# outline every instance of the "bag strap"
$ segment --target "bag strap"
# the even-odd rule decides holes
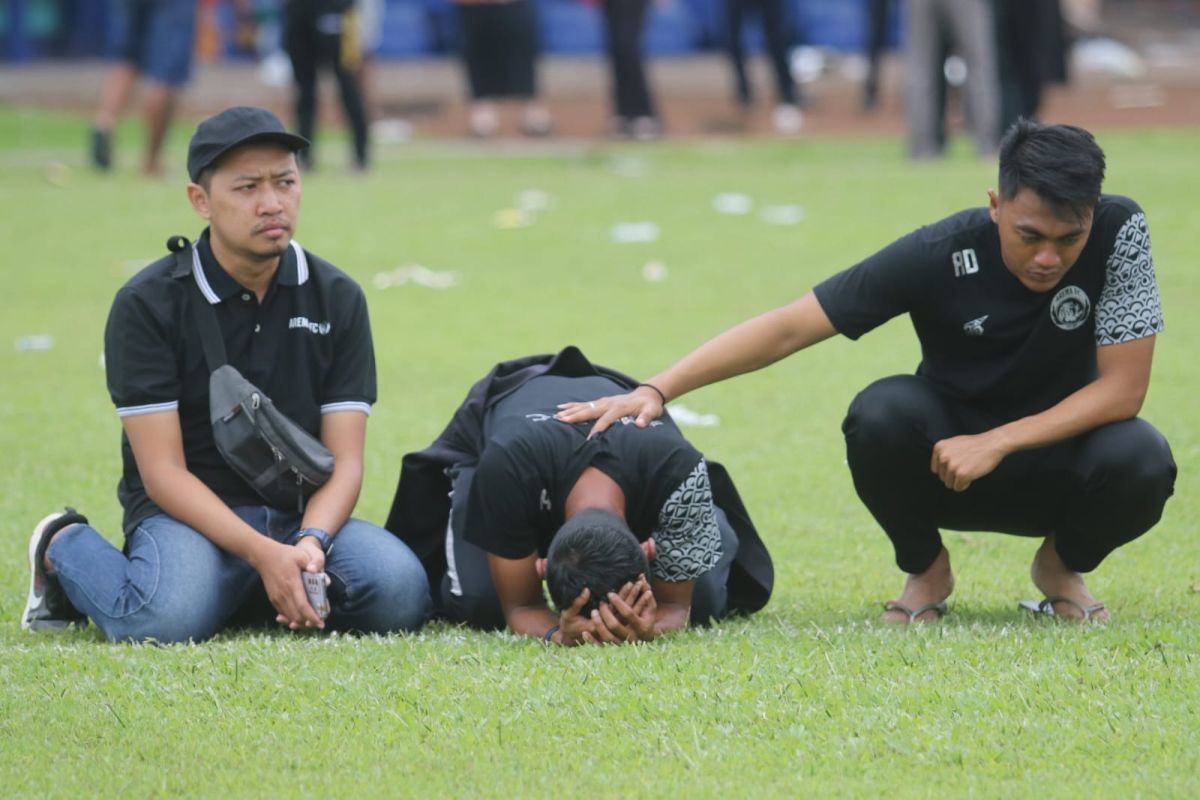
[[[196,245],[191,243],[184,236],[174,236],[167,240],[167,246],[175,255],[177,262],[181,268],[191,272],[191,284],[194,289],[191,306],[204,351],[206,363],[210,373],[228,362],[223,340],[215,310],[201,290],[197,273],[201,269],[199,257],[195,250]]]

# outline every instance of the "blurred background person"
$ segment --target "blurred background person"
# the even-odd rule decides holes
[[[938,158],[944,153],[944,135],[938,133],[944,124],[946,104],[938,99],[944,79],[946,43],[965,63],[967,72],[965,90],[966,117],[977,152],[981,155],[995,154],[999,136],[999,94],[994,17],[995,12],[991,0],[907,0],[905,19],[905,115],[908,132],[910,156],[915,159]]]
[[[376,57],[383,42],[383,25],[386,8],[385,0],[358,0],[356,14],[359,27],[360,61],[358,70],[359,88],[361,93],[368,122],[376,116],[373,112],[372,101],[375,97],[371,87],[376,71]]]
[[[602,0],[602,10],[605,23],[607,52],[612,74],[612,89],[615,114],[610,132],[615,136],[642,139],[654,139],[662,136],[663,126],[657,114],[645,72],[642,48],[642,41],[649,0]]]
[[[461,36],[461,54],[467,75],[471,99],[468,126],[471,136],[486,138],[496,135],[500,122],[498,103],[512,100],[524,105],[520,126],[522,132],[530,136],[546,136],[552,131],[552,121],[549,111],[537,101],[536,64],[538,54],[537,21],[532,0],[455,0]]]
[[[995,0],[999,82],[1000,86],[1000,133],[1004,132],[1020,118],[1037,119],[1045,85],[1066,82],[1066,41],[1063,18],[1059,0]]]
[[[754,102],[753,91],[746,70],[745,50],[742,32],[746,14],[754,10],[759,12],[768,55],[775,80],[777,103],[771,118],[775,128],[781,134],[795,134],[801,129],[803,122],[797,86],[790,69],[789,52],[793,42],[792,29],[787,19],[785,0],[725,0],[728,30],[727,51],[734,71],[738,104],[747,113]]]
[[[868,26],[866,38],[866,52],[867,68],[863,86],[862,107],[864,111],[875,111],[879,105],[879,78],[883,55],[886,49],[889,16],[893,0],[867,0],[867,16]]]
[[[360,30],[355,11],[355,0],[287,0],[285,7],[284,46],[291,60],[295,87],[295,109],[298,133],[314,144],[298,154],[303,167],[310,170],[315,164],[318,74],[321,68],[332,69],[337,81],[345,117],[350,127],[354,168],[361,171],[368,168],[368,133],[365,107],[359,81],[359,70],[361,59]]]
[[[146,132],[146,141],[142,169],[146,175],[161,175],[161,150],[173,113],[178,93],[190,77],[197,12],[197,0],[114,0],[113,11],[117,18],[115,27],[117,62],[107,76],[102,89],[100,102],[90,134],[90,161],[97,169],[108,171],[113,165],[113,132],[128,103],[130,95],[139,77],[144,77],[146,82],[143,98]]]

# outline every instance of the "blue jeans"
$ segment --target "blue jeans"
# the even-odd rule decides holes
[[[221,549],[197,531],[162,513],[143,520],[127,539],[124,553],[118,550],[93,529],[82,524],[68,528],[54,540],[46,552],[69,599],[113,641],[153,641],[167,643],[204,640],[214,635],[246,604],[266,597],[261,579],[251,564]],[[426,621],[432,607],[425,570],[410,549],[389,531],[353,518],[340,529],[326,558],[326,572],[332,580],[328,590],[331,609],[326,628],[378,633],[416,630]],[[300,517],[260,505],[234,508],[235,514],[262,534],[289,545],[296,541]]]

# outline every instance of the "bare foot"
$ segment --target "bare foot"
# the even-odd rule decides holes
[[[942,603],[950,596],[954,587],[954,579],[947,550],[943,547],[932,565],[922,573],[908,575],[903,592],[898,599],[887,605],[892,606],[883,612],[882,619],[886,622],[896,624],[907,624],[911,621],[910,616],[897,606],[912,611]],[[931,607],[916,616],[914,621],[930,621],[938,619],[944,611],[940,609]]]
[[[1063,563],[1054,546],[1054,536],[1046,537],[1036,553],[1031,565],[1031,578],[1036,587],[1047,597],[1064,597],[1073,602],[1059,602],[1054,604],[1055,615],[1085,621],[1081,608],[1099,607],[1090,614],[1088,621],[1109,621],[1110,615],[1100,602],[1090,593],[1081,574],[1071,570]]]

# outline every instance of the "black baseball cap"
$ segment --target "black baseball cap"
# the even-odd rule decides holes
[[[229,108],[201,122],[193,135],[189,144],[187,166],[190,179],[195,183],[203,171],[232,149],[247,143],[265,141],[281,144],[294,152],[310,146],[310,142],[304,137],[288,132],[280,120],[271,112],[260,107],[239,106]]]

